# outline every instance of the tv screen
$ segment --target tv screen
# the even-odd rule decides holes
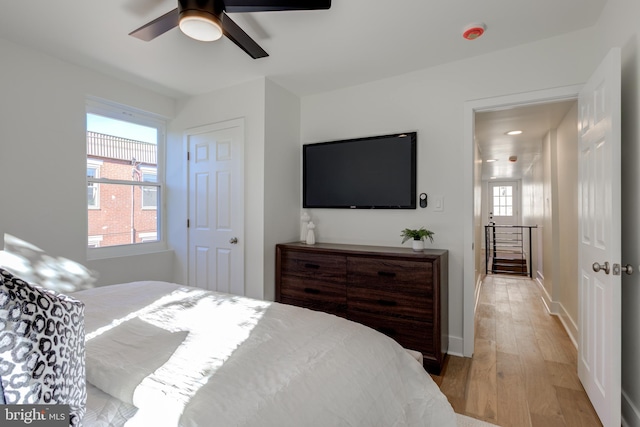
[[[417,132],[406,133],[303,145],[303,208],[392,209],[416,209],[416,154]]]

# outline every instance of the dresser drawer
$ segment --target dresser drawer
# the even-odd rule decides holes
[[[310,309],[336,315],[345,318],[347,317],[347,309],[346,304],[338,304],[334,302],[309,299],[298,299],[286,297],[281,297],[279,302],[283,304],[287,304]]]
[[[429,322],[422,322],[396,318],[390,318],[373,314],[348,311],[348,317],[349,319],[370,327],[388,336],[396,341],[404,348],[419,351],[427,358],[433,358],[434,348],[434,330],[433,325]]]
[[[346,283],[346,257],[339,255],[328,255],[312,253],[307,253],[299,251],[283,251],[281,261],[282,269],[288,276],[308,277],[320,281],[331,281],[341,283]]]
[[[433,318],[433,301],[431,295],[423,291],[403,292],[397,287],[394,289],[388,289],[370,288],[355,286],[349,286],[347,291],[348,309],[353,310],[363,311],[385,315],[399,317],[410,318],[422,321]]]
[[[312,278],[302,278],[298,276],[293,276],[289,274],[284,274],[281,279],[280,290],[280,294],[282,298],[289,298],[295,300],[304,301],[308,300],[314,303],[321,303],[338,304],[346,307],[347,303],[347,294],[345,282],[334,282]]]
[[[426,293],[433,294],[433,266],[431,262],[423,262],[375,258],[349,257],[347,261],[347,279],[350,285],[381,289],[425,295]]]

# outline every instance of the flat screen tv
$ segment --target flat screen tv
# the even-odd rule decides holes
[[[336,141],[303,145],[303,208],[386,209],[416,209],[416,155],[417,135],[416,131],[397,134]]]

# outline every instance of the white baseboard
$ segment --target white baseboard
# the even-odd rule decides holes
[[[627,427],[640,427],[640,411],[631,401],[628,395],[622,390],[621,406],[622,422],[622,426]]]
[[[462,337],[449,336],[449,341],[448,354],[461,357],[464,357],[464,341]]]
[[[575,322],[568,313],[562,304],[558,302],[558,312],[557,314],[559,318],[576,349],[578,349],[578,345],[577,341],[578,337],[578,328]]]
[[[572,342],[577,350],[578,346],[577,341],[578,328],[575,322],[568,313],[563,305],[559,302],[552,301],[551,298],[543,284],[538,278],[536,282],[539,286],[542,292],[542,301],[549,313],[558,317]]]

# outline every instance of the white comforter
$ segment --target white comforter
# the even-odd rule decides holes
[[[411,358],[396,342],[364,326],[330,315],[290,306],[212,292],[161,282],[137,282],[82,291],[73,295],[86,303],[86,343],[87,381],[114,397],[139,409],[127,422],[126,426],[305,426],[432,426],[443,427],[456,425],[454,413],[446,398],[416,360]]]

